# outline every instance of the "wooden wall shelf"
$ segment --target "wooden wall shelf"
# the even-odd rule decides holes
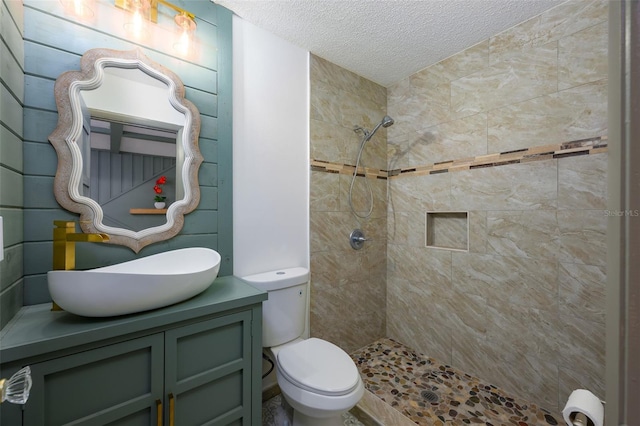
[[[133,208],[131,209],[130,210],[130,214],[135,215],[143,215],[141,214],[151,215],[166,214],[167,210],[167,209],[144,208]]]

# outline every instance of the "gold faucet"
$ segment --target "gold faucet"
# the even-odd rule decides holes
[[[75,242],[104,242],[110,239],[109,235],[102,233],[76,233],[75,222],[71,221],[64,221],[54,220],[55,227],[53,231],[53,270],[75,270]],[[52,310],[62,310],[54,301]]]

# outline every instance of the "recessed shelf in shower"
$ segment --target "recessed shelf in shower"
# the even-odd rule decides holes
[[[468,212],[454,212],[449,211],[445,212],[426,212],[426,239],[425,243],[426,247],[436,248],[457,251],[468,251],[469,247],[469,233]]]

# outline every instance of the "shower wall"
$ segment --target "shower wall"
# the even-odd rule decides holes
[[[554,411],[562,407],[573,388],[588,388],[604,399],[606,217],[615,213],[606,210],[607,40],[608,1],[576,1],[565,3],[421,71],[388,88],[388,112],[397,122],[388,131],[389,209],[388,221],[387,336]],[[425,247],[425,212],[468,212],[466,221],[463,214],[452,216],[442,215],[429,230],[445,240],[450,234],[468,241],[457,249]]]
[[[386,113],[386,89],[312,54],[310,60],[310,116],[311,163],[310,196],[311,285],[310,335],[328,340],[349,351],[359,348],[386,334],[386,230],[387,226],[386,129],[381,128],[368,143],[363,153],[362,162],[367,168],[365,177],[357,177],[353,193],[354,206],[361,216],[368,210],[368,194],[364,181],[368,181],[372,190],[374,207],[369,219],[358,219],[351,213],[348,202],[348,191],[359,145],[362,135],[354,133],[354,126],[360,126],[371,130]],[[362,229],[368,240],[360,251],[353,250],[349,243],[349,234],[356,228]]]

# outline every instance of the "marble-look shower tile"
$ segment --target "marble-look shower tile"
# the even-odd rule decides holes
[[[607,78],[608,72],[608,22],[603,22],[560,39],[558,49],[558,86],[560,90]]]
[[[348,250],[317,252],[311,254],[311,273],[315,288],[321,289],[328,288],[336,288],[351,282],[355,282],[366,279],[368,270],[363,267],[362,259],[362,255],[358,252],[349,248]]]
[[[350,248],[348,237],[354,227],[354,221],[352,215],[346,212],[334,212],[310,211],[310,244],[311,252],[345,250]]]
[[[537,146],[571,141],[606,135],[607,131],[607,80],[605,79],[525,101],[493,110],[488,113],[488,152],[493,153],[504,152]]]
[[[590,321],[561,313],[560,317],[561,323],[558,329],[558,353],[560,369],[570,369],[574,371],[581,372],[592,381],[597,381],[604,376],[605,366],[605,324],[598,322]]]
[[[341,123],[344,127],[353,128],[357,126],[361,126],[370,130],[379,122],[386,112],[386,103],[379,104],[363,96],[361,92],[352,92],[342,91],[337,93],[340,99]]]
[[[558,223],[555,210],[536,210],[534,211],[491,211],[487,213],[488,247],[487,253],[505,256],[515,256],[539,259],[557,259],[559,247],[558,238]]]
[[[366,144],[362,152],[360,164],[370,168],[381,170],[387,169],[387,129],[382,127],[381,127],[371,139]],[[362,134],[357,134],[355,144],[351,138],[347,142],[347,150],[348,160],[346,163],[355,165],[362,138]],[[377,116],[378,121],[382,119],[383,113]]]
[[[452,266],[452,285],[460,292],[478,295],[486,298],[486,302],[498,308],[505,305],[517,305],[544,310],[557,310],[558,280],[558,270],[557,261],[553,260],[533,259],[518,257],[483,255],[468,253],[453,253]]]
[[[351,140],[355,144],[357,144],[357,137],[354,133],[353,130],[331,122],[316,120],[312,119],[310,122],[310,155],[312,159],[337,163],[349,163],[347,160],[347,142]]]
[[[338,125],[342,125],[342,113],[341,109],[342,101],[340,93],[336,93],[335,89],[327,84],[319,81],[315,81],[310,86],[310,119],[326,122]]]
[[[505,344],[499,342],[493,343],[480,339],[472,339],[457,340],[454,336],[452,365],[463,370],[513,394],[537,403],[553,413],[559,412],[557,397],[558,393],[558,374],[557,365],[551,359],[539,358],[525,354],[510,362],[499,361],[501,349]]]
[[[310,57],[310,79],[314,82],[322,82],[334,86],[337,90],[346,91],[357,91],[360,77],[356,74],[345,69],[333,63],[315,55],[311,54]]]
[[[365,276],[370,278],[373,277],[381,277],[386,278],[387,266],[387,251],[385,241],[374,241],[366,242],[364,248],[360,250],[360,258],[364,271]],[[367,237],[372,234],[366,233]]]
[[[504,60],[474,73],[451,82],[451,108],[453,116],[458,118],[486,111],[537,97],[557,91],[557,42],[529,49],[519,54],[515,54]]]
[[[560,308],[565,314],[591,321],[605,323],[606,299],[606,268],[602,266],[587,265],[570,263],[560,263],[559,274],[559,300]]]
[[[445,309],[446,305],[443,301],[450,296],[446,289],[442,290],[434,286],[410,282],[390,273],[388,278],[387,301],[387,336],[399,341],[411,341],[413,347],[445,362],[451,362],[451,333],[446,324],[447,313]]]
[[[409,77],[407,77],[388,87],[387,88],[387,105],[396,104],[402,101],[410,96],[411,91],[411,87]]]
[[[444,123],[423,129],[418,133],[412,135],[417,139],[409,142],[411,148],[411,164],[416,165],[423,165],[463,158],[473,157],[487,154],[487,115],[483,113]]]
[[[395,178],[389,180],[389,195],[388,208],[392,211],[415,211],[419,212],[432,211],[449,211],[451,207],[451,173]]]
[[[469,250],[470,252],[483,254],[487,252],[487,215],[486,211],[469,211]]]
[[[361,76],[359,76],[359,80],[358,91],[361,95],[372,101],[377,105],[382,105],[386,110],[387,98],[387,88],[376,83]]]
[[[443,60],[427,68],[429,73],[441,76],[450,80],[454,80],[466,76],[489,66],[489,40],[485,40]]]
[[[559,252],[558,259],[563,262],[570,263],[577,263],[602,266],[606,266],[606,238],[607,218],[603,210],[560,210],[557,212],[559,235]]]
[[[570,157],[558,161],[558,209],[605,209],[607,204],[607,153]]]
[[[509,351],[504,351],[501,358],[508,362],[514,362],[524,355],[529,355],[537,358],[553,360],[557,364],[558,352],[562,335],[560,331],[562,324],[556,304],[555,309],[537,309],[533,307],[515,304],[507,305],[496,307],[496,319],[489,331],[487,341],[491,342],[498,347],[508,347]]]
[[[451,173],[451,205],[454,210],[520,210],[547,209],[556,207],[557,188],[557,160],[552,160],[541,161],[475,169]]]
[[[357,283],[348,284],[335,288],[318,288],[314,286],[312,281],[311,297],[310,326],[311,336],[327,340],[337,345],[347,352],[352,351],[384,335],[386,311],[380,297],[381,293],[368,291]]]
[[[445,122],[451,120],[449,82],[441,82],[443,83],[429,88],[411,86],[408,94],[395,103],[388,103],[387,108],[387,112],[395,121],[395,125],[388,128],[388,136],[392,139],[407,132],[417,132],[424,128]]]
[[[310,211],[338,211],[339,209],[340,190],[339,175],[331,173],[312,171],[310,179]]]
[[[490,63],[496,63],[529,48],[543,45],[607,20],[608,14],[608,0],[571,0],[562,4],[490,38]]]
[[[381,247],[386,248],[387,240],[387,218],[384,214],[379,217],[372,217],[365,220],[361,220],[360,226],[365,235],[368,240],[364,247],[365,251],[372,247]]]
[[[446,313],[445,322],[452,335],[463,339],[468,337],[485,338],[489,335],[501,317],[501,313],[492,306],[486,303],[486,299],[482,296],[453,290],[450,297],[447,297],[442,300]]]
[[[538,35],[535,29],[541,27],[542,17],[538,15],[489,38],[489,64],[494,64],[503,61],[511,56],[515,54],[521,54],[522,51],[541,44],[545,44],[552,40],[547,40],[544,42],[537,41]]]
[[[351,198],[353,206],[360,216],[366,215],[371,207],[371,196],[373,199],[373,208],[370,218],[382,218],[387,216],[387,179],[367,178],[359,176],[355,179],[351,192],[352,196]],[[352,213],[349,203],[349,192],[352,180],[352,176],[344,175],[340,175],[339,179],[340,189],[340,211]],[[359,220],[361,222],[367,219]]]
[[[377,84],[320,57],[314,55],[310,55],[310,77],[311,81],[320,81],[335,87],[336,91],[343,91],[357,93],[361,96],[380,104],[386,104],[386,88]]]
[[[391,170],[418,166],[420,165],[414,157],[414,153],[419,151],[418,145],[423,144],[428,144],[430,141],[421,138],[419,133],[412,131],[411,132],[399,134],[393,137],[387,137],[387,170]]]
[[[396,244],[417,247],[424,247],[425,243],[425,216],[424,212],[413,212],[391,211],[390,209],[388,220],[388,239],[390,244]]]
[[[436,286],[440,288],[446,287],[451,285],[451,251],[430,249],[423,247],[414,247],[390,244],[387,249],[388,260],[387,261],[388,273],[393,273],[398,277],[416,283],[425,283],[425,285]]]

